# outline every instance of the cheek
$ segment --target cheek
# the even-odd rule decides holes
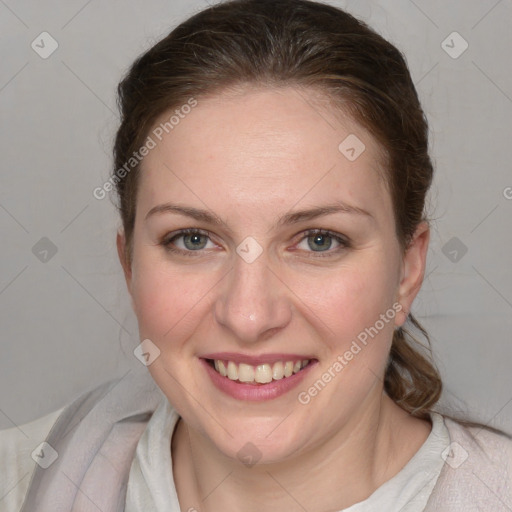
[[[322,320],[332,333],[338,334],[354,336],[364,328],[374,324],[381,314],[392,306],[396,290],[394,275],[384,261],[379,262],[377,257],[365,260],[361,259],[348,262],[332,273],[317,279],[313,278],[304,279],[298,289],[305,302]]]
[[[321,340],[316,340],[325,347],[330,347],[329,351],[343,351],[358,334],[375,324],[381,314],[391,307],[396,287],[393,266],[383,250],[371,250],[354,253],[337,267],[330,270],[313,271],[295,270],[285,273],[283,279],[289,286],[293,293],[286,287],[282,288],[281,298],[288,302],[288,306],[299,310],[299,316],[303,316],[317,331],[313,338],[321,334]],[[149,251],[141,251],[133,261],[132,297],[141,337],[148,338],[158,345],[173,339],[177,344],[187,339],[213,309],[212,301],[219,298],[214,287],[222,274],[209,268],[201,269],[198,264],[182,265],[171,265],[162,255]],[[387,332],[389,327],[393,329],[392,321],[383,331]]]
[[[193,329],[198,315],[207,303],[208,299],[207,293],[213,284],[202,272],[188,272],[154,260],[141,258],[137,264],[137,271],[132,290],[135,310],[141,335],[151,339],[158,345],[170,340],[186,338],[187,332]]]
[[[357,383],[370,378],[372,373],[379,374],[382,370],[387,359],[394,330],[394,319],[396,312],[393,307],[396,290],[396,281],[393,269],[385,259],[376,254],[374,258],[354,260],[341,268],[334,274],[319,281],[310,280],[308,304],[322,322],[326,336],[323,339],[328,355],[325,361],[326,369],[337,361],[343,366],[342,374],[348,377],[345,381],[346,385],[357,387]],[[361,371],[367,368],[371,371]]]

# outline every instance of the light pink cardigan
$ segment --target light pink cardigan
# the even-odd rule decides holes
[[[106,383],[84,394],[64,408],[47,437],[46,442],[58,452],[58,458],[46,469],[36,465],[20,512],[84,512],[101,510],[105,512],[122,512],[124,508],[128,476],[137,443],[145,428],[147,422],[163,396],[147,371],[130,370],[124,377]],[[477,428],[467,428],[445,417],[451,441],[444,466],[428,501],[425,512],[477,511],[512,512],[512,439]]]

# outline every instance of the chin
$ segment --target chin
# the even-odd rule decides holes
[[[299,439],[298,433],[294,431],[294,423],[290,422],[289,428],[285,428],[283,424],[276,428],[282,420],[277,418],[261,418],[261,422],[254,418],[242,418],[231,423],[227,429],[229,434],[221,428],[210,426],[216,430],[209,435],[207,431],[203,433],[217,449],[227,457],[239,461],[248,467],[257,464],[270,464],[282,462],[297,453],[298,449],[304,449],[307,440]]]

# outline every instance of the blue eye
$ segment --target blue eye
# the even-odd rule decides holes
[[[201,256],[203,248],[205,249],[211,236],[209,232],[194,228],[187,228],[179,231],[169,238],[165,238],[161,243],[165,248],[169,252],[192,257]],[[351,246],[347,238],[327,230],[313,229],[305,232],[303,237],[298,244],[307,241],[307,247],[312,250],[304,252],[316,253],[321,257],[332,256]],[[176,247],[176,241],[183,239],[183,247]],[[335,240],[338,246],[331,251],[332,240]],[[325,256],[319,253],[326,253]]]
[[[313,229],[306,232],[304,237],[300,242],[307,241],[307,246],[315,253],[325,253],[329,256],[339,252],[344,249],[348,248],[349,244],[348,240],[341,236],[327,230]],[[332,244],[332,240],[334,240],[338,243],[338,247],[330,251]]]
[[[199,251],[205,248],[206,243],[201,241],[201,237],[209,239],[210,235],[208,232],[196,229],[184,229],[179,232],[170,238],[163,241],[162,244],[168,251],[193,256],[195,254],[190,254]],[[184,249],[172,247],[177,239],[183,239]]]

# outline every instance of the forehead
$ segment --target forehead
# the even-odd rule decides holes
[[[382,178],[381,149],[376,140],[354,120],[338,111],[323,97],[308,91],[288,87],[279,89],[250,89],[232,94],[221,94],[205,98],[197,98],[197,107],[185,109],[169,123],[176,109],[160,116],[150,134],[156,145],[142,161],[137,208],[143,216],[158,203],[179,201],[200,208],[240,215],[241,209],[260,216],[285,211],[300,202],[300,206],[310,206],[340,200],[368,210],[375,216],[390,215],[391,201]]]

